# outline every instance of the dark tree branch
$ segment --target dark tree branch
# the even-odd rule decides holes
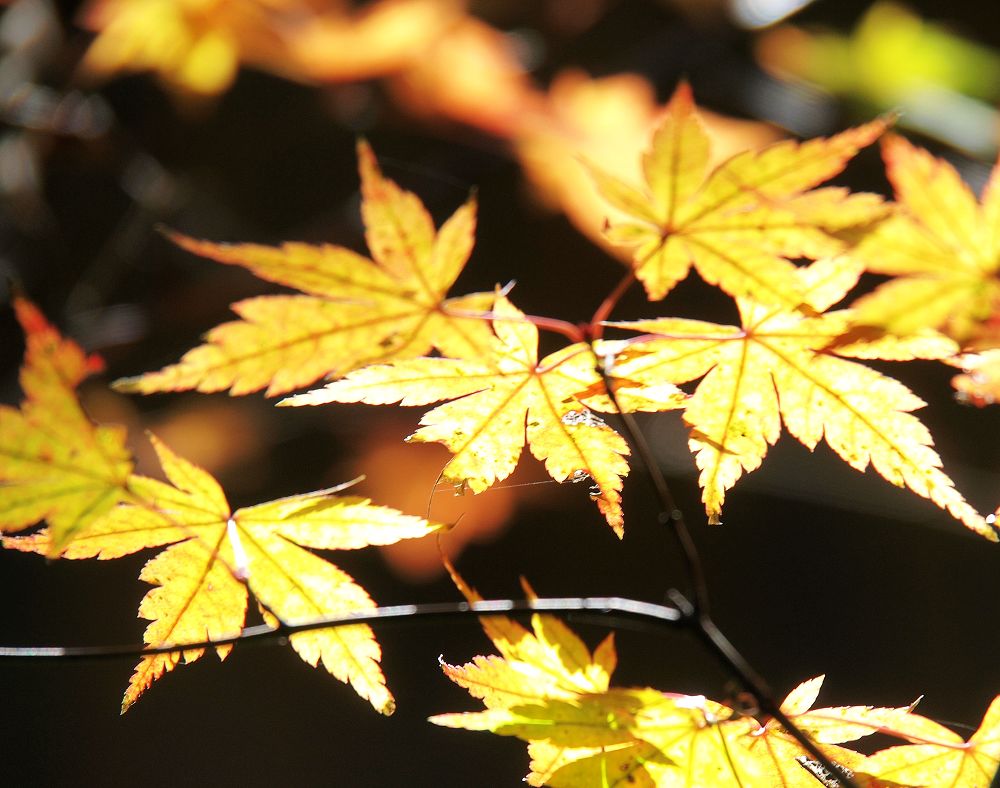
[[[64,660],[118,658],[172,653],[244,642],[282,641],[294,633],[361,624],[377,624],[414,620],[450,620],[455,618],[519,614],[535,612],[553,612],[593,614],[579,617],[603,623],[620,618],[623,622],[636,621],[663,627],[673,627],[685,624],[683,615],[676,608],[618,597],[511,599],[399,605],[382,607],[298,623],[283,623],[277,627],[262,625],[244,628],[240,633],[216,639],[151,647],[140,644],[68,647],[50,646],[0,646],[0,660],[26,660],[49,659]]]

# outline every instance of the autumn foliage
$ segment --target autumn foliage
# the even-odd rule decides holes
[[[626,263],[621,283],[584,326],[519,310],[516,286],[459,295],[450,291],[466,264],[475,265],[476,199],[470,198],[437,227],[420,198],[384,176],[367,141],[357,143],[361,206],[368,256],[335,245],[230,243],[165,233],[191,255],[245,270],[292,293],[251,297],[231,305],[237,319],[208,328],[205,341],[168,366],[115,381],[117,391],[135,394],[189,390],[279,397],[278,406],[401,405],[425,409],[408,442],[441,444],[450,454],[439,481],[476,495],[505,480],[528,452],[555,482],[577,482],[598,508],[590,528],[603,521],[617,534],[647,526],[623,512],[622,491],[634,466],[621,415],[681,410],[709,524],[719,524],[741,478],[759,468],[784,430],[811,451],[823,441],[848,465],[929,500],[957,524],[994,543],[998,532],[957,490],[919,412],[921,397],[869,362],[941,361],[964,369],[954,385],[981,406],[1000,392],[1000,167],[994,169],[979,201],[951,166],[891,131],[891,116],[824,138],[778,142],[718,160],[689,86],[679,85],[643,149],[628,151],[642,171],[639,180],[585,156],[578,165],[591,181],[605,220],[602,242]],[[121,428],[91,422],[75,389],[100,363],[57,332],[23,295],[14,305],[26,339],[20,407],[0,407],[0,524],[6,548],[56,558],[109,560],[156,547],[139,578],[151,586],[139,606],[148,647],[179,649],[142,656],[124,692],[123,712],[165,674],[213,649],[223,660],[241,633],[251,599],[274,629],[375,608],[376,602],[348,574],[313,550],[353,550],[441,533],[446,526],[349,494],[347,484],[233,509],[216,479],[150,434],[163,478],[137,474]],[[617,655],[611,634],[592,650],[560,619],[535,614],[529,628],[504,615],[480,620],[497,653],[440,668],[486,708],[434,716],[433,724],[519,737],[528,743],[530,786],[817,785],[822,768],[778,720],[736,704],[646,687],[612,687]],[[102,30],[83,62],[91,76],[150,68],[182,95],[210,95],[226,88],[241,62],[306,80],[356,74],[395,75],[397,90],[422,84],[417,53],[474,24],[455,7],[435,17],[422,2],[381,2],[353,15],[307,2],[131,4],[107,0],[92,5],[85,19]],[[818,676],[791,690],[780,710],[859,786],[987,786],[1000,763],[1000,696],[968,739],[915,712],[916,704],[814,708],[824,678]],[[382,649],[368,625],[294,632],[288,642],[303,661],[324,668],[384,715],[396,707],[379,664]],[[671,291],[693,272],[733,302],[733,324],[670,316]],[[880,144],[896,201],[826,184],[871,144]],[[391,13],[412,22],[411,34],[351,63],[321,57],[330,42],[361,35]],[[536,111],[508,136],[523,141],[547,114],[542,98],[523,85],[519,98]],[[135,47],[146,25],[176,27],[185,45]],[[618,299],[633,285],[646,296],[643,314],[617,316]],[[895,741],[873,753],[853,743],[877,732]],[[539,331],[555,332],[564,343],[551,353],[539,352]],[[887,277],[870,293],[852,296],[865,273]],[[479,597],[451,567],[458,588],[470,601]]]

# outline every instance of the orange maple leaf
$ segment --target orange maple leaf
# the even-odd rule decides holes
[[[303,548],[350,549],[386,544],[431,533],[440,526],[357,497],[337,497],[332,489],[298,495],[232,511],[221,488],[211,474],[178,456],[153,437],[153,443],[170,484],[137,475],[129,481],[135,501],[116,508],[58,553],[68,559],[114,559],[147,548],[171,545],[145,565],[139,577],[155,586],[140,603],[139,615],[151,621],[143,637],[148,645],[158,647],[238,636],[244,622],[249,589],[260,603],[268,623],[294,624],[376,607],[370,597],[347,573]],[[294,633],[288,638],[299,656],[314,667],[321,661],[328,672],[350,685],[379,711],[390,715],[396,707],[379,666],[380,648],[368,625]],[[191,663],[205,652],[201,648],[142,657],[124,696],[122,711],[127,710],[151,684],[182,661]],[[53,552],[48,531],[34,535],[4,539],[4,547],[33,552]],[[229,655],[231,644],[215,647],[220,659]]]
[[[838,173],[859,149],[875,140],[887,128],[888,120],[878,120],[827,139],[777,142],[758,152],[746,151],[709,171],[709,138],[703,127],[687,84],[680,84],[669,104],[665,117],[642,161],[645,185],[641,190],[593,166],[589,167],[608,206],[621,214],[613,214],[607,236],[613,243],[634,248],[632,267],[652,300],[661,300],[694,265],[703,279],[735,297],[745,297],[794,308],[802,303],[789,259],[839,254],[849,245],[845,236],[882,218],[886,210],[880,198],[871,194],[853,194],[838,186],[809,190]]]
[[[15,297],[14,308],[26,335],[26,355],[19,379],[26,398],[18,409],[0,404],[0,531],[16,531],[46,519],[51,531],[50,556],[95,525],[117,504],[130,496],[125,486],[132,469],[132,458],[125,446],[125,430],[115,426],[96,426],[83,411],[75,391],[81,381],[101,366],[98,358],[88,357],[74,341],[63,339],[31,302]]]
[[[790,433],[811,450],[823,438],[846,463],[862,472],[870,465],[884,478],[933,501],[972,530],[995,542],[998,536],[983,518],[967,503],[944,472],[927,428],[910,413],[926,404],[901,383],[870,368],[825,351],[853,322],[848,309],[807,317],[802,312],[739,298],[741,326],[726,326],[694,320],[668,318],[609,324],[651,334],[628,349],[614,371],[617,377],[640,384],[683,383],[703,378],[685,408],[684,419],[691,428],[690,447],[695,454],[709,522],[718,524],[725,494],[745,472],[755,471],[780,434],[782,421]],[[806,306],[819,313],[841,300],[860,275],[859,265],[845,258],[829,258],[792,271]],[[905,341],[885,337],[880,341],[837,347],[836,355],[872,359],[942,358],[955,351],[952,341],[925,333]]]
[[[888,176],[893,184],[900,211],[877,228],[860,243],[855,252],[870,271],[897,277],[856,302],[858,323],[881,328],[896,335],[906,335],[923,328],[937,328],[967,348],[1000,347],[1000,335],[988,319],[1000,313],[1000,163],[995,167],[979,202],[951,164],[913,145],[900,136],[891,135],[882,142]]]
[[[475,203],[467,202],[437,231],[419,199],[382,176],[370,147],[362,141],[358,146],[363,216],[374,261],[341,247],[288,243],[279,248],[247,244],[217,244],[175,235],[174,240],[186,249],[222,263],[243,266],[263,279],[298,288],[307,294],[263,296],[236,303],[233,307],[244,320],[219,325],[207,334],[208,343],[190,350],[180,361],[159,371],[115,382],[120,391],[147,393],[191,389],[207,392],[229,389],[234,396],[265,388],[271,397],[309,384],[326,375],[338,376],[371,362],[424,355],[434,348],[452,357],[478,356],[489,344],[492,332],[483,321],[457,315],[488,310],[493,294],[483,293],[448,299],[445,294],[462,269],[472,249],[475,224]]]
[[[313,405],[334,402],[395,403],[411,406],[453,400],[426,413],[409,441],[443,443],[454,455],[442,471],[444,480],[479,493],[512,473],[527,441],[533,456],[545,463],[546,470],[557,481],[592,479],[595,484],[594,497],[601,512],[618,535],[622,535],[621,480],[629,470],[624,458],[629,452],[623,439],[585,406],[576,394],[601,386],[591,348],[578,342],[537,360],[538,329],[500,293],[493,308],[495,334],[488,354],[480,359],[417,358],[366,367],[322,388],[281,401],[279,405]],[[680,406],[684,395],[672,388],[672,393],[661,397],[661,409]]]

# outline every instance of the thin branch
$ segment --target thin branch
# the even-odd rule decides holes
[[[608,617],[619,616],[626,620],[635,620],[660,627],[673,627],[686,624],[684,617],[676,608],[619,597],[570,597],[564,598],[509,599],[400,605],[381,607],[297,623],[285,623],[276,629],[265,624],[244,628],[240,633],[222,638],[154,647],[137,644],[69,647],[49,646],[0,646],[0,660],[25,660],[48,659],[62,660],[116,658],[175,653],[189,650],[204,649],[247,641],[252,642],[281,641],[294,633],[362,624],[377,624],[418,619],[436,619],[447,620],[460,617],[505,615],[532,612],[592,613],[604,623]]]
[[[614,389],[613,381],[603,359],[598,356],[591,345],[596,367],[602,377],[606,391],[622,421],[627,436],[645,470],[646,477],[652,485],[660,507],[657,518],[660,526],[668,526],[681,551],[685,567],[692,590],[694,605],[698,612],[707,616],[709,609],[709,596],[702,562],[685,520],[682,510],[677,505],[675,499],[643,434],[636,424],[634,418],[622,409]]]
[[[710,618],[708,592],[703,565],[683,515],[641,431],[630,414],[623,412],[614,390],[609,370],[591,345],[596,367],[602,376],[606,391],[620,417],[630,442],[644,467],[645,474],[654,489],[660,508],[657,519],[661,525],[668,525],[680,547],[688,577],[694,593],[694,604],[676,591],[672,592],[673,601],[684,618],[696,632],[709,649],[755,698],[761,709],[775,718],[796,741],[820,764],[832,774],[837,775],[841,784],[850,788],[857,788],[855,781],[845,774],[816,745],[781,709],[771,689]]]

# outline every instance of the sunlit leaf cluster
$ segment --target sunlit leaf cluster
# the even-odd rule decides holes
[[[441,444],[451,453],[440,478],[462,491],[479,494],[509,477],[527,450],[555,482],[583,482],[603,519],[620,538],[628,525],[622,503],[631,452],[615,421],[625,413],[679,411],[687,427],[708,523],[721,524],[724,501],[743,476],[758,469],[784,430],[812,451],[823,441],[848,465],[923,497],[978,535],[997,542],[995,528],[958,492],[916,411],[925,405],[917,394],[867,361],[942,360],[965,369],[969,399],[984,405],[995,396],[995,353],[1000,347],[1000,175],[995,171],[979,201],[950,166],[887,131],[892,119],[883,118],[828,138],[779,142],[714,163],[710,140],[688,86],[679,86],[641,159],[641,179],[633,181],[585,164],[607,217],[606,239],[627,262],[626,278],[585,326],[520,311],[512,288],[454,296],[450,289],[474,256],[476,202],[469,200],[438,228],[420,199],[383,175],[367,142],[358,144],[361,204],[368,255],[335,245],[224,243],[169,234],[182,249],[295,291],[235,302],[236,320],[216,326],[175,364],[116,382],[121,392],[197,391],[283,395],[285,407],[355,403],[427,407],[408,442]],[[4,547],[55,557],[111,559],[158,547],[139,577],[152,586],[139,607],[148,646],[192,646],[142,657],[126,691],[123,710],[176,664],[199,659],[207,642],[239,636],[251,597],[274,628],[375,607],[373,600],[346,572],[311,551],[362,548],[431,534],[440,526],[332,488],[232,510],[216,479],[152,437],[164,479],[137,474],[120,428],[92,424],[77,399],[76,386],[95,365],[73,342],[63,339],[25,299],[15,305],[27,338],[20,408],[0,408],[0,530],[11,534],[46,521],[41,531],[4,537]],[[485,703],[485,711],[436,716],[434,723],[517,736],[529,742],[532,785],[813,785],[816,777],[800,744],[779,724],[728,704],[646,688],[610,688],[616,657],[610,637],[592,652],[563,623],[536,615],[531,630],[503,617],[483,623],[500,656],[479,656],[463,666],[441,665],[446,675]],[[819,679],[793,690],[782,710],[862,785],[986,785],[1000,762],[997,703],[968,742],[910,708],[843,707],[813,710]],[[386,715],[395,705],[379,666],[380,647],[367,625],[293,633],[289,643],[305,662],[323,667]],[[670,293],[693,271],[732,301],[735,322],[727,325],[669,315]],[[825,184],[879,137],[897,201]],[[220,43],[199,41],[177,58],[214,64],[213,82],[188,89],[217,91],[244,53],[222,52]],[[644,289],[649,314],[611,321],[619,297],[635,282]],[[877,731],[905,742],[868,756],[843,745]],[[864,272],[893,277],[845,307]],[[567,342],[550,354],[539,353],[539,330],[556,330]],[[197,12],[224,13],[210,2]],[[213,649],[224,659],[232,645]]]

